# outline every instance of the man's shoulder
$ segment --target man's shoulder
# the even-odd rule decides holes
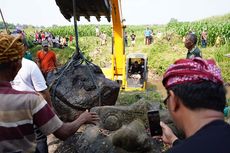
[[[182,141],[178,144],[174,146],[165,153],[192,153],[197,152],[195,153],[212,152],[216,152],[227,153],[229,152],[227,148],[230,144],[230,126],[226,123],[222,121],[218,120],[208,124],[205,126],[192,136]]]
[[[196,46],[195,51],[199,51],[201,50],[197,47]]]
[[[23,72],[31,72],[35,70],[35,69],[39,69],[37,65],[34,61],[29,60],[25,58],[23,58],[22,62],[22,66]]]
[[[43,54],[43,50],[38,50],[36,54],[38,55]]]
[[[22,62],[22,63],[31,64],[37,64],[35,62],[30,60],[23,57]]]
[[[38,50],[37,53],[43,52],[43,50]]]
[[[48,53],[51,54],[56,54],[54,50],[49,50]]]
[[[29,101],[31,101],[38,100],[39,96],[39,94],[33,91],[21,91],[13,89],[9,91],[8,90],[6,94],[3,90],[3,92],[1,92],[1,94],[8,95],[10,95],[13,99],[13,97],[17,97],[17,99],[23,99]]]
[[[197,46],[193,52],[196,53],[200,53],[201,51]]]

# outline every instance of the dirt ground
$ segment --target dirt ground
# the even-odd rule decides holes
[[[58,146],[57,144],[61,141],[60,140],[56,138],[53,134],[52,134],[48,136],[48,140],[47,141],[49,153],[54,153]]]

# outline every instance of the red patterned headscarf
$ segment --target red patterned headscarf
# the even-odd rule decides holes
[[[175,63],[171,65],[165,73],[163,77],[163,81],[162,82],[166,89],[167,89],[175,85],[181,84],[189,82],[194,82],[192,83],[201,82],[207,80],[211,81],[215,83],[219,83],[222,84],[223,82],[221,74],[221,70],[217,67],[215,61],[213,60],[206,60],[196,57],[197,58],[189,59],[182,59],[175,61]]]

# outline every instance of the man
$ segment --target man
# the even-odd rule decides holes
[[[96,32],[96,37],[99,37],[100,33],[98,25],[97,25],[95,30]]]
[[[37,63],[39,66],[45,78],[46,78],[46,77],[48,73],[49,72],[55,70],[57,66],[56,55],[54,51],[50,50],[49,50],[48,46],[48,42],[47,41],[43,41],[42,44],[43,49],[38,51],[37,54]]]
[[[124,39],[125,47],[128,47],[128,35],[126,31],[124,34]]]
[[[131,36],[130,34],[131,42],[131,46],[134,47],[135,45],[136,35],[135,35],[133,30]]]
[[[176,126],[184,132],[186,139],[184,140],[180,140],[173,134],[171,129],[161,121],[161,125],[163,132],[162,138],[165,143],[174,146],[166,152],[169,153],[229,153],[230,139],[230,125],[225,122],[223,111],[226,103],[225,90],[222,79],[220,69],[218,68],[213,60],[204,60],[200,58],[196,58],[192,59],[185,59],[177,60],[166,72],[163,77],[163,84],[167,91],[168,95],[165,102]]]
[[[203,31],[201,34],[201,44],[202,48],[206,48],[207,42],[207,32],[208,31],[204,30]]]
[[[130,69],[130,73],[133,74],[140,74],[141,72],[141,68],[139,64],[138,65],[138,61],[135,61],[131,67]]]
[[[20,70],[18,72],[12,84],[12,87],[17,90],[20,91],[32,91],[37,92],[42,95],[42,97],[46,100],[48,104],[52,107],[51,99],[50,94],[47,87],[46,82],[40,70],[37,65],[37,64],[32,61],[25,58],[22,58],[22,66]],[[48,153],[47,137],[41,133],[41,131],[37,128],[35,127],[36,134],[37,148],[37,152],[44,153]]]
[[[138,65],[138,61],[135,61],[131,67],[130,68],[129,72],[130,78],[133,78],[135,80],[139,80],[141,77],[141,68],[139,64]]]
[[[145,66],[145,59],[143,58],[141,58],[140,65],[141,70],[143,73]]]
[[[46,82],[41,72],[36,63],[23,57],[22,60],[22,66],[15,78],[12,84],[12,87],[17,90],[22,91],[35,91],[40,93],[48,103],[51,107],[52,106],[48,89],[47,88]]]
[[[186,48],[188,49],[187,56],[186,58],[188,59],[196,57],[201,57],[202,59],[202,55],[201,52],[197,46],[196,47],[197,40],[197,36],[195,34],[191,33],[189,33],[186,37],[185,41],[184,43]]]
[[[101,46],[108,44],[107,43],[107,37],[105,31],[104,31],[100,34],[99,38],[100,36]]]
[[[41,130],[43,134],[47,135],[52,133],[58,138],[64,140],[68,137],[74,134],[82,124],[87,123],[93,123],[99,120],[99,119],[96,113],[86,111],[82,114],[75,120],[72,122],[67,123],[63,123],[51,109],[45,100],[40,96],[34,92],[19,91],[15,90],[11,87],[10,81],[12,81],[21,67],[21,62],[23,54],[25,50],[24,46],[21,42],[20,37],[15,37],[5,34],[0,34],[0,95],[1,99],[0,104],[0,144],[0,152],[35,152],[35,136],[34,132],[33,125],[35,125]]]
[[[150,45],[150,40],[151,34],[152,34],[150,29],[149,28],[148,26],[144,32],[145,38],[145,45]]]

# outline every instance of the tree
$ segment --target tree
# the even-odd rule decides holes
[[[177,23],[179,21],[177,19],[173,18],[171,18],[169,22],[170,23]]]

